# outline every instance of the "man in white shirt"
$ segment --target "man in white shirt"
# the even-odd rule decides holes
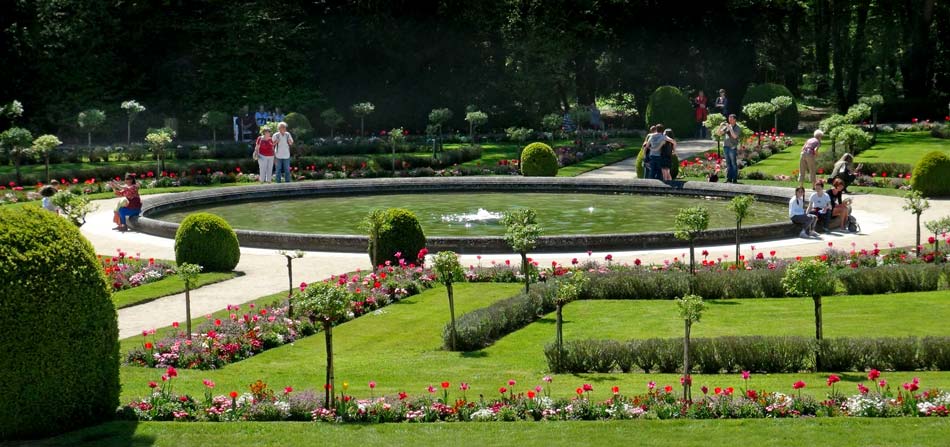
[[[281,183],[282,179],[281,174],[284,173],[284,181],[291,182],[290,163],[291,154],[290,149],[294,142],[292,135],[287,130],[287,124],[281,121],[278,125],[278,131],[271,137],[275,145],[275,165],[276,169],[275,176],[276,183]]]
[[[822,182],[819,181],[814,183],[814,191],[809,200],[809,212],[817,216],[821,222],[823,230],[825,233],[829,232],[828,225],[831,215],[832,208],[830,196],[824,192]]]

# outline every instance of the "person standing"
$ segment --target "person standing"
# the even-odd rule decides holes
[[[733,113],[728,116],[728,122],[722,124],[717,130],[717,134],[723,136],[723,143],[724,153],[727,164],[727,175],[726,182],[737,183],[738,174],[737,155],[738,147],[741,134],[741,128],[736,122],[736,117]]]
[[[675,144],[668,141],[664,143],[661,149],[661,165],[662,181],[672,181],[671,173],[672,163],[672,157],[675,152]],[[672,129],[665,129],[665,136],[669,139],[675,141],[675,137]]]
[[[698,138],[705,139],[707,134],[707,130],[705,127],[704,123],[708,117],[707,98],[705,95],[703,90],[699,90],[694,102],[695,106],[695,116],[697,123],[697,134]]]
[[[663,179],[662,169],[663,165],[662,160],[662,149],[665,143],[671,143],[674,150],[676,142],[665,134],[665,128],[663,124],[656,124],[656,133],[652,134],[647,141],[649,152],[650,175],[649,178],[660,180]]]
[[[278,132],[272,136],[272,141],[276,147],[275,154],[275,158],[276,171],[275,175],[277,184],[282,182],[281,176],[283,172],[285,182],[291,182],[290,163],[291,154],[290,149],[294,142],[292,135],[287,130],[287,124],[281,121],[278,125]]]
[[[592,102],[589,108],[590,110],[590,120],[591,128],[596,131],[600,131],[604,130],[604,122],[603,124],[601,113],[595,102]]]
[[[719,95],[716,100],[715,106],[718,110],[723,116],[728,117],[729,115],[728,100],[726,96],[726,92],[723,88],[719,90]]]
[[[656,132],[656,125],[654,125],[649,127],[649,133],[647,134],[641,147],[641,152],[644,153],[643,164],[644,170],[644,174],[643,178],[646,179],[652,178],[652,173],[650,169],[649,158],[649,152],[648,154],[650,140]]]
[[[262,183],[270,183],[273,179],[275,153],[271,130],[265,127],[262,131],[262,135],[258,137],[255,146],[254,158],[256,159],[259,165],[259,181]]]
[[[802,147],[800,158],[799,181],[800,185],[804,184],[806,173],[807,171],[810,184],[816,184],[816,164],[817,152],[820,146],[823,135],[823,131],[819,129],[814,131],[813,138],[808,139]]]

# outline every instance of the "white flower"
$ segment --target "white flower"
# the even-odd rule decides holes
[[[485,408],[472,413],[471,420],[476,421],[493,421],[495,418],[495,414],[489,409]]]

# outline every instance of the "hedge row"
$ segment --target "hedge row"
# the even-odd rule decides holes
[[[589,287],[581,294],[581,299],[673,299],[691,293],[700,295],[707,299],[784,297],[785,293],[781,283],[785,269],[772,269],[721,271],[721,270],[701,272],[691,276],[688,272],[671,271],[657,272],[646,270],[640,272],[616,271],[591,276]]]
[[[522,328],[535,321],[545,314],[555,310],[556,288],[550,284],[536,284],[528,294],[522,293],[465,314],[456,320],[457,339],[456,350],[461,351],[471,351],[485,348],[504,336]],[[448,350],[451,345],[451,329],[447,323],[443,331],[443,346]]]
[[[872,368],[903,371],[922,369],[950,370],[950,336],[913,337],[845,338],[824,339],[820,344],[814,338],[791,336],[740,336],[690,339],[690,355],[694,373],[712,374],[748,371],[763,373],[790,373],[813,370],[815,353],[820,350],[824,371],[864,371]],[[683,364],[683,338],[655,339],[621,341],[589,339],[565,342],[560,360],[554,343],[546,345],[544,351],[550,370],[557,373],[611,372],[617,370],[625,373],[640,370],[644,372],[681,373]]]
[[[941,284],[941,279],[947,272],[946,266],[939,264],[907,264],[903,265],[891,265],[857,269],[843,270],[837,275],[848,294],[855,295],[928,291],[937,290]]]

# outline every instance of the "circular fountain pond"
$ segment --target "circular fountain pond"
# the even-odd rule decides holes
[[[649,180],[614,181],[610,182],[582,179],[492,178],[414,179],[382,179],[351,181],[312,182],[217,189],[147,198],[142,217],[132,224],[137,230],[169,237],[180,220],[194,212],[210,212],[223,217],[236,229],[242,245],[271,248],[338,251],[364,251],[367,240],[358,229],[360,220],[372,209],[395,207],[407,208],[416,214],[429,240],[430,249],[451,249],[462,252],[508,252],[502,237],[504,229],[499,220],[505,210],[527,207],[535,209],[545,236],[539,245],[539,251],[580,251],[590,249],[635,249],[679,246],[683,243],[671,235],[675,215],[681,208],[704,205],[710,212],[710,230],[704,237],[704,243],[734,241],[735,217],[728,207],[728,197],[750,192],[759,198],[753,214],[743,222],[747,233],[743,238],[748,241],[784,237],[789,234],[785,191],[752,191],[752,186],[695,183],[672,186]]]

